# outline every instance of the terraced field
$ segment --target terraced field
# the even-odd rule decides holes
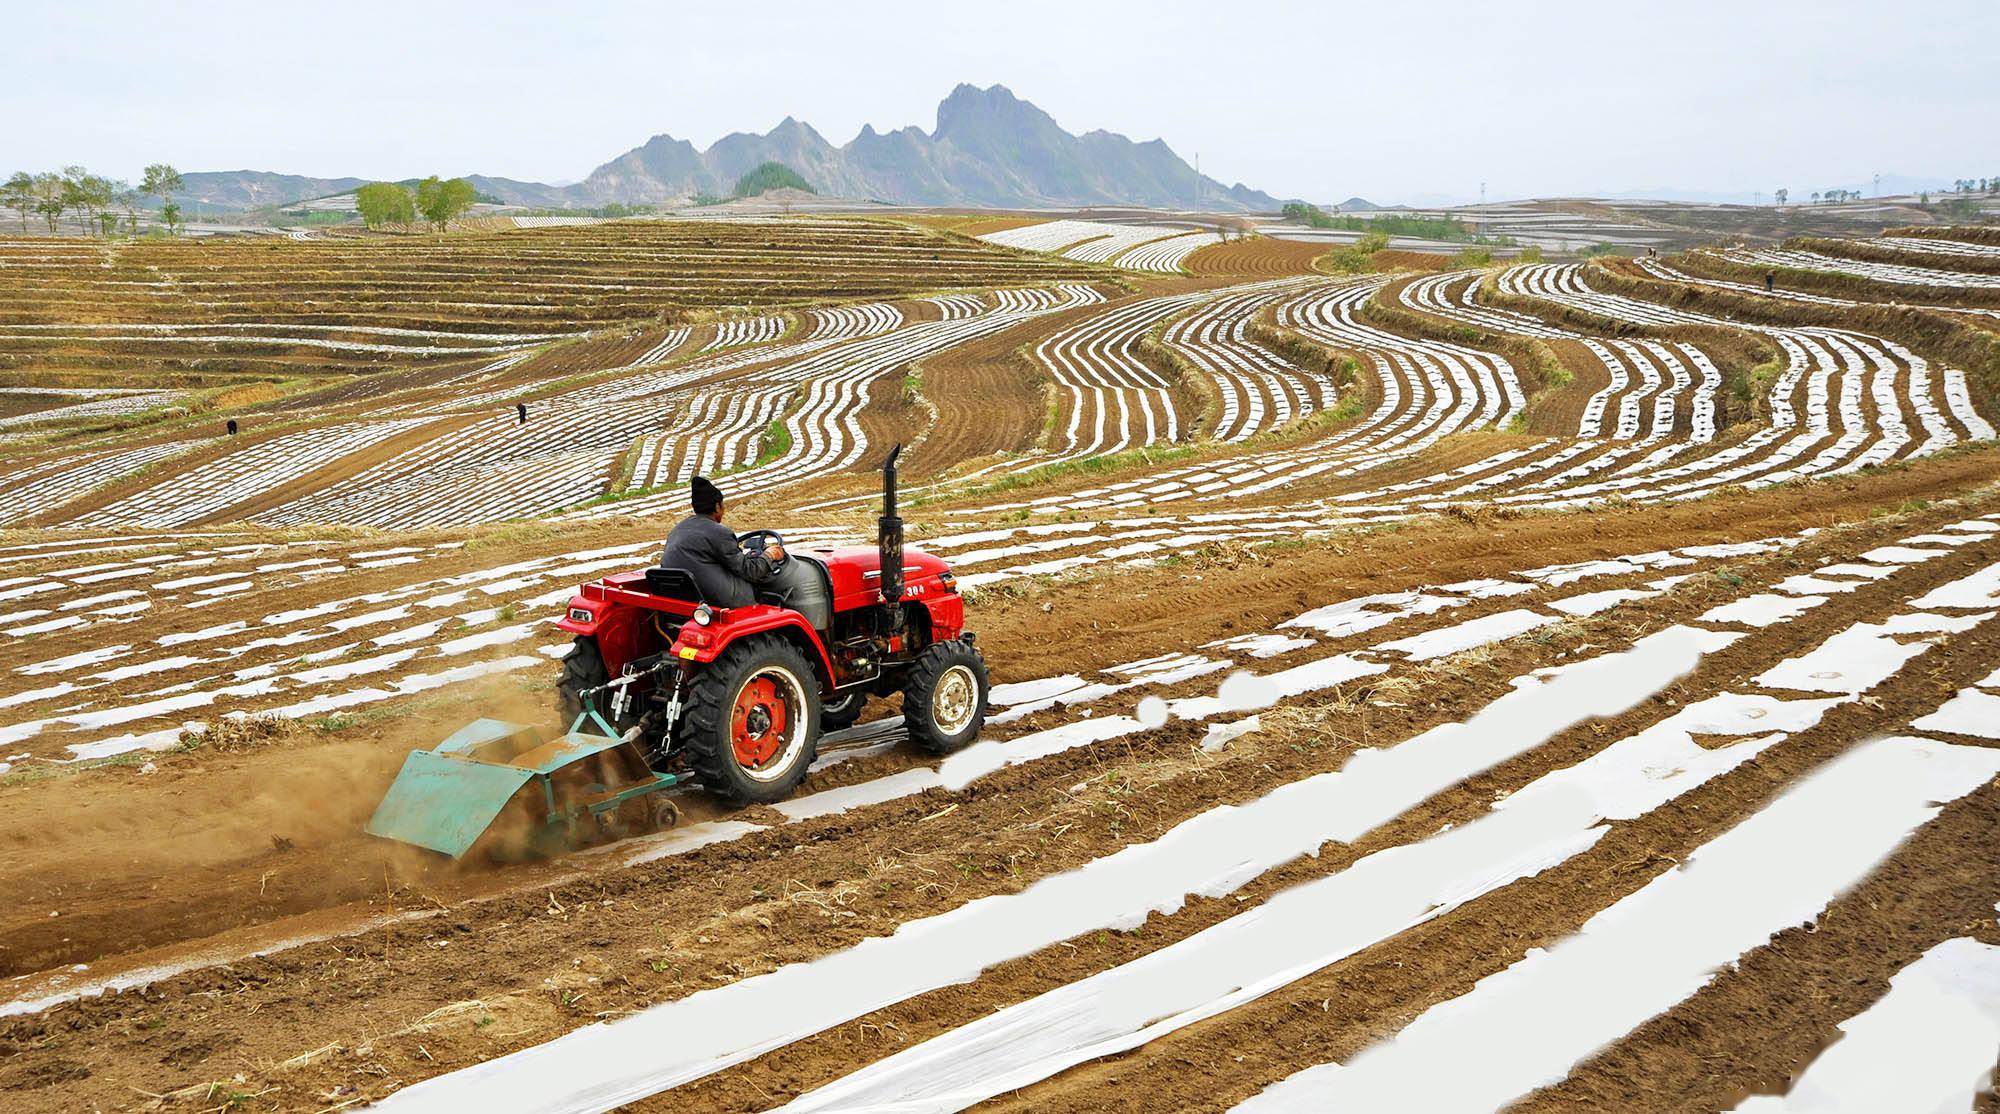
[[[1220,233],[1176,226],[1061,219],[984,233],[977,239],[1002,246],[1052,254],[1067,259],[1095,263],[1108,263],[1130,270],[1179,274],[1188,258],[1201,250],[1223,244]]]
[[[1643,258],[1322,276],[1307,246],[1253,239],[1188,246],[1178,226],[994,219],[962,234],[819,216],[758,223],[607,222],[436,238],[180,245],[3,244],[11,379],[38,392],[0,430],[0,880],[0,1100],[9,1109],[804,1109],[1986,1110],[2000,1035],[2000,559],[2000,332],[1988,301],[1990,234],[1949,228]],[[980,739],[942,760],[907,747],[893,699],[826,740],[798,796],[733,812],[689,788],[677,827],[542,861],[454,870],[360,831],[402,759],[479,712],[554,727],[550,687],[571,644],[552,624],[578,582],[651,562],[696,473],[728,491],[732,526],[777,526],[795,546],[871,538],[875,465],[900,441],[911,543],[952,562],[998,685]],[[228,324],[405,351],[222,343]]]
[[[87,386],[134,376],[198,383],[401,368],[411,363],[498,354],[557,337],[686,307],[787,305],[804,301],[870,299],[955,286],[983,287],[1078,277],[1079,269],[881,222],[802,219],[716,223],[622,222],[434,239],[420,237],[299,241],[277,239],[94,243],[40,239],[0,239],[0,370],[50,386]],[[763,339],[751,328],[740,340]]]

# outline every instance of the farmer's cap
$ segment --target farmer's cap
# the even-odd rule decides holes
[[[691,500],[693,509],[696,514],[705,515],[712,514],[723,502],[722,494],[718,487],[705,477],[696,476],[691,483]]]

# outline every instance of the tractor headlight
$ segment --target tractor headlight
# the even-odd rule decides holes
[[[568,609],[569,619],[574,622],[585,623],[591,622],[594,618],[592,612],[587,609],[578,607],[572,607]]]
[[[954,574],[949,570],[943,570],[938,575],[939,580],[944,588],[949,591],[955,590],[956,578]]]
[[[692,617],[695,623],[705,626],[711,624],[713,613],[710,607],[704,603],[697,606]]]

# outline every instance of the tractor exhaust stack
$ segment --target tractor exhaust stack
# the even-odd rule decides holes
[[[878,521],[879,588],[883,605],[893,610],[895,618],[900,620],[903,591],[903,565],[904,533],[903,522],[897,514],[897,461],[901,448],[899,442],[889,455],[883,469],[883,512]]]

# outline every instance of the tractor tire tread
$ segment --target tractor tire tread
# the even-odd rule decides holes
[[[594,637],[581,635],[575,638],[570,653],[562,657],[562,672],[557,687],[557,706],[565,731],[582,714],[583,706],[579,693],[587,689],[603,685],[609,681],[608,671]]]
[[[780,781],[745,785],[725,734],[732,681],[754,659],[769,652],[791,658],[785,662],[808,686],[816,683],[811,666],[793,645],[778,637],[760,636],[733,643],[690,683],[683,718],[683,746],[688,763],[705,789],[731,807],[771,803],[788,797],[801,781],[816,755],[817,731],[813,732],[807,741],[795,774]]]
[[[975,646],[959,640],[937,642],[924,650],[912,664],[905,678],[903,700],[905,729],[908,737],[918,749],[928,754],[943,755],[957,751],[976,738],[985,720],[987,692],[991,684],[983,656]],[[979,688],[979,707],[962,738],[941,735],[929,715],[917,710],[928,707],[931,692],[947,670],[962,662],[971,665]]]

